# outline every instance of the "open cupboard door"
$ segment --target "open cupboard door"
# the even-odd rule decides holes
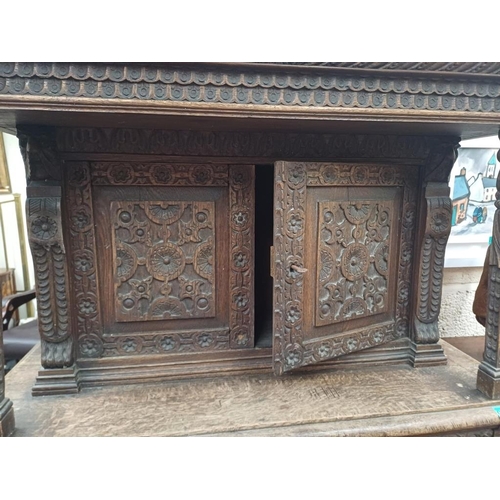
[[[408,335],[411,269],[415,228],[416,200],[414,188],[417,184],[418,168],[375,164],[315,163],[276,162],[275,167],[275,191],[274,198],[275,218],[273,255],[271,267],[274,280],[273,317],[273,369],[278,375],[288,371],[386,343]]]

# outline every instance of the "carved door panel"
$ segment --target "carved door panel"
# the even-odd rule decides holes
[[[254,166],[145,164],[126,162],[121,163],[91,163],[90,168],[91,188],[70,194],[75,199],[70,209],[74,220],[78,217],[78,201],[92,197],[85,203],[93,208],[95,237],[88,233],[78,234],[75,227],[72,254],[77,274],[74,278],[75,293],[89,298],[77,301],[80,357],[102,357],[124,355],[169,354],[253,347],[253,249]],[[91,252],[96,253],[97,269],[89,264]],[[78,291],[92,282],[92,291]],[[76,165],[70,175],[87,166]]]
[[[416,204],[417,168],[362,164],[302,163],[277,162],[276,167],[275,201],[274,282],[274,328],[273,359],[275,372],[279,374],[293,369],[382,344],[408,335],[410,287]]]

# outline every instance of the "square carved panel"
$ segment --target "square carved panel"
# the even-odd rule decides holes
[[[145,201],[141,202],[113,201],[111,205],[111,218],[113,225],[113,247],[116,320],[120,322],[177,319],[211,318],[215,316],[215,226],[214,222],[215,202],[173,201]]]

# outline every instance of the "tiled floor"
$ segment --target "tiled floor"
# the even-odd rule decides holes
[[[483,336],[463,337],[456,337],[442,338],[447,342],[477,360],[482,361],[485,339],[484,334]]]

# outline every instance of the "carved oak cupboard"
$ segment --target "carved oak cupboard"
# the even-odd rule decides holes
[[[448,182],[461,135],[469,130],[467,114],[459,110],[459,97],[448,111],[447,94],[479,92],[477,83],[437,82],[426,74],[403,76],[388,72],[386,79],[337,68],[307,69],[306,73],[269,66],[199,68],[128,65],[123,70],[102,64],[85,67],[71,64],[65,75],[56,63],[44,77],[42,65],[32,67],[38,77],[26,77],[28,89],[42,81],[41,93],[55,91],[61,114],[32,114],[32,121],[15,124],[28,175],[27,217],[32,252],[35,265],[43,366],[32,392],[37,395],[78,391],[82,386],[275,371],[276,375],[318,369],[337,369],[350,364],[410,363],[417,367],[445,363],[437,326],[440,306],[444,252],[452,221]],[[23,69],[19,62],[14,68],[0,68],[7,100],[16,93],[14,73]],[[456,114],[460,127],[438,126],[446,113]],[[70,106],[89,106],[79,119]],[[419,119],[409,124],[408,106]],[[111,110],[110,116],[91,114],[96,110]],[[491,114],[497,110],[497,100],[492,97]],[[367,110],[379,110],[376,122]],[[425,119],[435,128],[418,125]]]

